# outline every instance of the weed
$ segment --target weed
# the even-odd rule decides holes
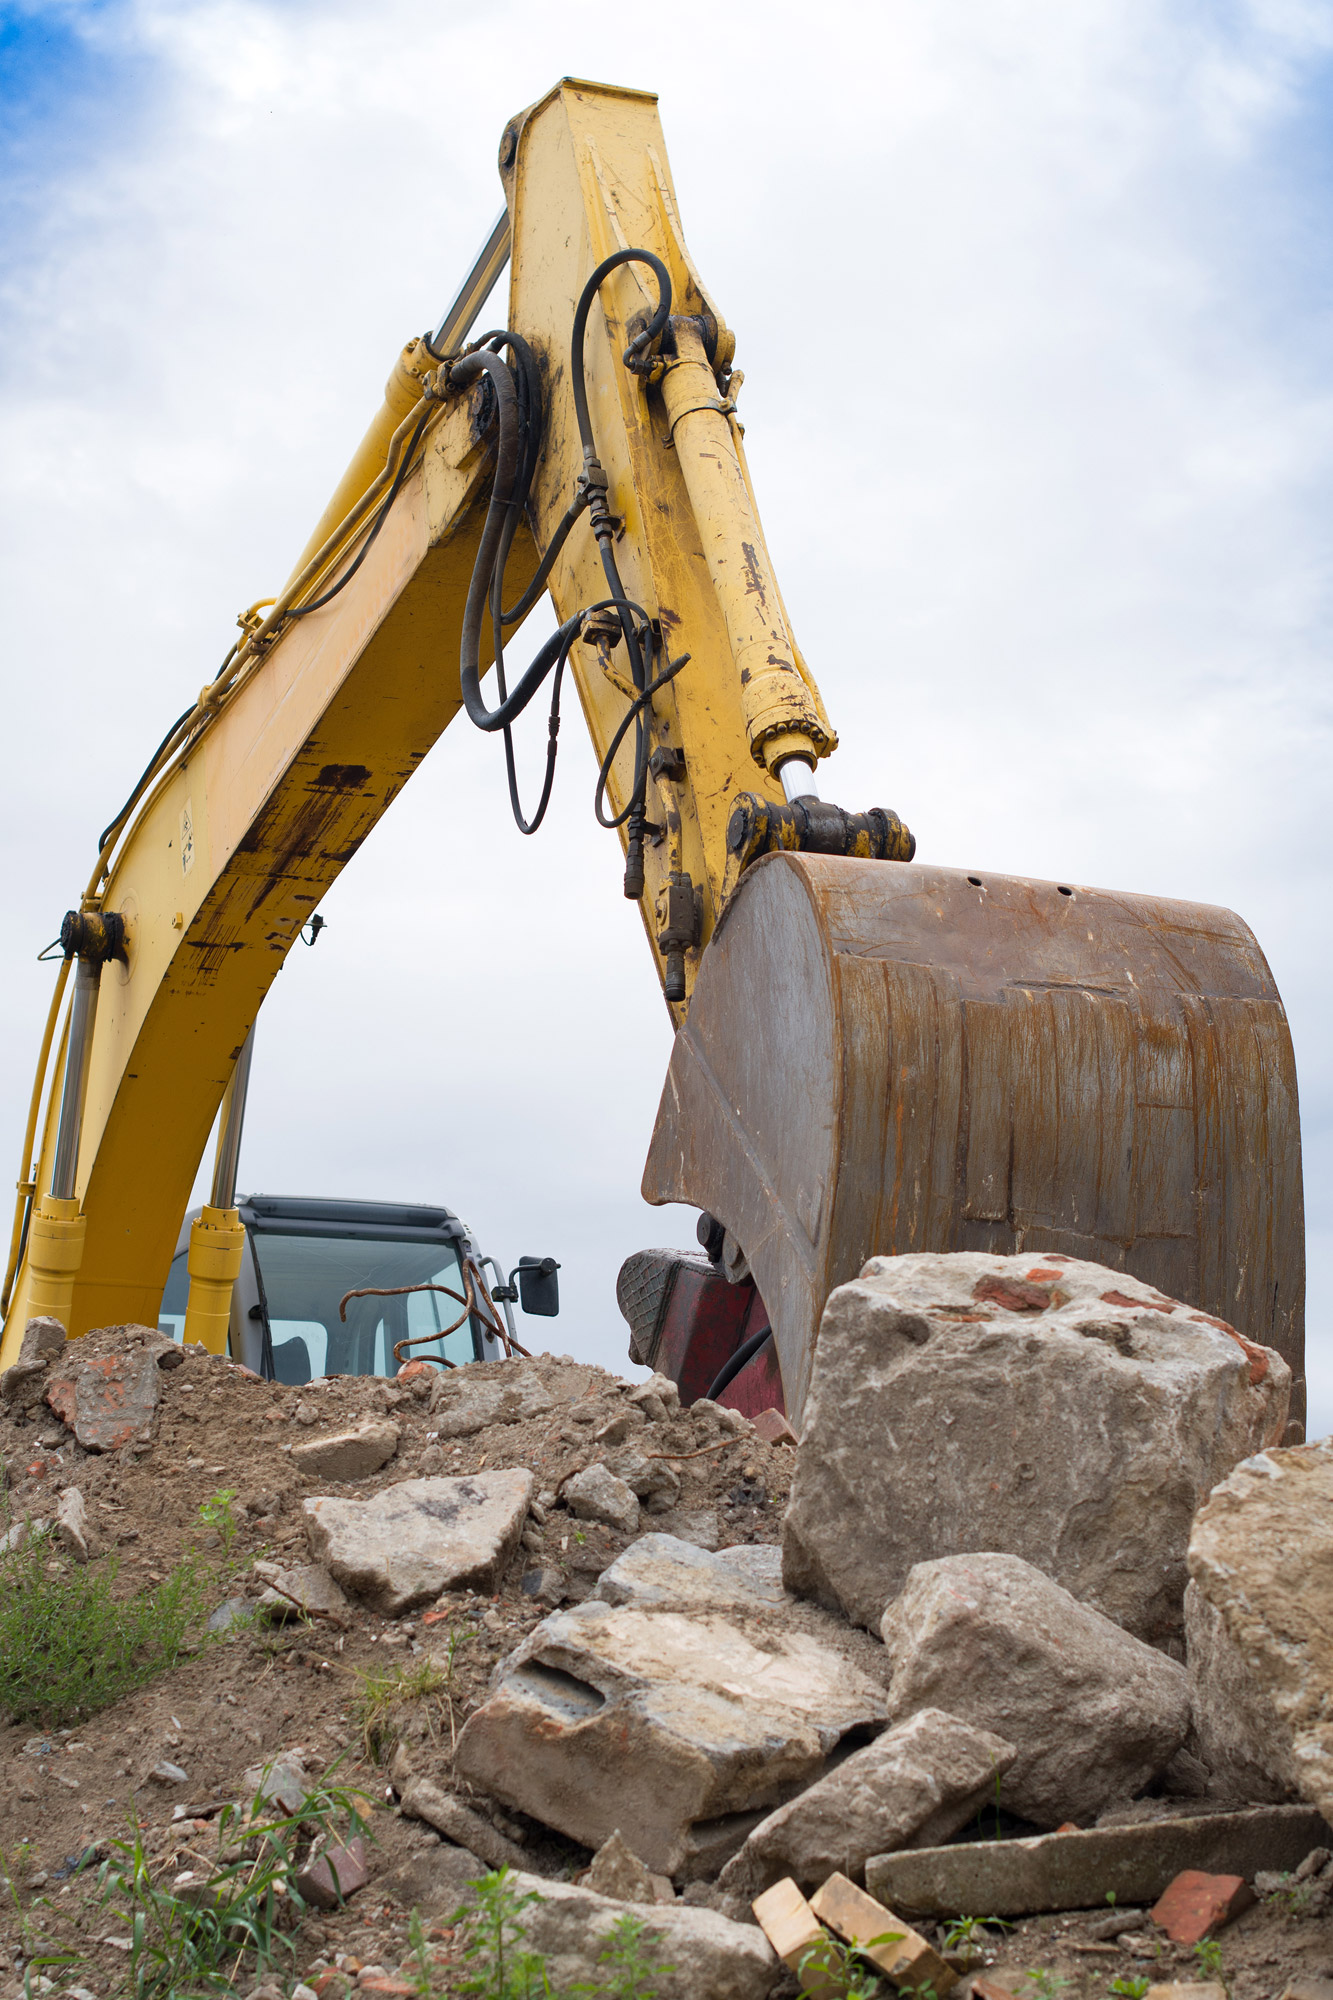
[[[129,1970],[136,2000],[192,2000],[198,1996],[232,1991],[244,1963],[260,1977],[295,1946],[291,1937],[305,1914],[305,1904],[294,1884],[301,1854],[367,1832],[359,1794],[326,1782],[311,1789],[291,1815],[244,1820],[235,1808],[226,1808],[219,1819],[218,1852],[226,1858],[207,1874],[166,1882],[156,1873],[137,1820],[128,1837],[111,1841],[112,1854],[101,1870],[102,1902],[130,1932]]]
[[[1193,1946],[1193,1955],[1203,1980],[1212,1983],[1220,1983],[1229,1994],[1230,1986],[1224,1968],[1222,1945],[1216,1938],[1205,1938]]]
[[[982,1918],[960,1915],[946,1929],[943,1948],[947,1952],[955,1952],[961,1947],[978,1947],[983,1949],[993,1941],[987,1934],[988,1926],[1004,1931],[1011,1930],[1014,1926],[995,1916]]]
[[[1028,1971],[1021,1976],[1030,1986],[1031,1994],[1036,1996],[1036,2000],[1058,2000],[1058,1995],[1072,1983],[1068,1978],[1057,1974],[1047,1967]]]
[[[422,1703],[433,1740],[436,1735],[436,1716],[441,1710],[440,1696],[448,1690],[451,1675],[428,1657],[407,1665],[357,1675],[360,1683],[354,1704],[366,1754],[373,1762],[382,1763],[392,1754],[401,1733],[395,1711],[408,1704]]]
[[[878,1975],[866,1964],[857,1949],[828,1932],[802,1955],[797,1972],[803,1990],[839,1992],[846,2000],[875,2000],[882,1990]],[[875,1946],[899,1939],[903,1933],[888,1933],[869,1942]]]
[[[0,1713],[52,1727],[89,1716],[177,1664],[188,1633],[205,1611],[205,1579],[191,1558],[183,1562],[158,1587],[118,1600],[114,1597],[117,1563],[48,1572],[49,1547],[44,1536],[33,1534],[23,1549],[0,1551]]]
[[[198,1511],[200,1520],[205,1527],[217,1533],[222,1545],[224,1560],[229,1560],[233,1543],[240,1529],[233,1505],[238,1496],[238,1489],[219,1489],[200,1504]]]
[[[655,2000],[658,1990],[656,1981],[675,1970],[674,1966],[660,1962],[649,1956],[643,1934],[646,1927],[643,1920],[626,1911],[613,1925],[598,1955],[598,1965],[606,1967],[607,1975],[592,1983],[580,1982],[572,1989],[575,1995],[597,1996],[599,2000]]]
[[[470,1968],[457,1991],[476,2000],[552,2000],[552,1992],[542,1958],[527,1949],[525,1929],[520,1921],[521,1912],[538,1899],[535,1892],[519,1893],[507,1867],[468,1884],[475,1892],[475,1904],[462,1906],[451,1921],[463,1929],[466,1940],[462,1955]]]
[[[1153,1982],[1147,1975],[1119,1976],[1110,1982],[1110,1991],[1121,2000],[1144,2000]]]

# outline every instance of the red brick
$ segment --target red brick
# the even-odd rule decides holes
[[[416,1988],[409,1984],[389,1976],[372,1976],[358,1980],[357,1994],[370,1994],[385,1996],[385,2000],[408,2000],[416,1993]]]
[[[783,1413],[774,1407],[760,1411],[751,1421],[757,1434],[771,1444],[797,1445],[799,1440]]]
[[[1152,1922],[1164,1931],[1173,1942],[1190,1946],[1199,1943],[1213,1931],[1222,1927],[1254,1902],[1254,1892],[1242,1877],[1231,1875],[1209,1875],[1199,1871],[1185,1870],[1172,1881],[1150,1913]]]
[[[418,1359],[407,1361],[399,1370],[395,1380],[397,1384],[406,1383],[423,1376],[431,1378],[437,1371],[428,1362]]]

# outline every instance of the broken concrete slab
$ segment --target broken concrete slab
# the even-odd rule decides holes
[[[94,1453],[109,1452],[149,1438],[153,1415],[161,1396],[161,1375],[152,1350],[137,1346],[124,1353],[93,1356],[81,1362],[66,1355],[50,1372],[44,1400],[60,1417],[86,1451]]]
[[[522,1868],[528,1858],[518,1846],[503,1835],[485,1818],[429,1778],[418,1777],[411,1780],[402,1794],[400,1809],[404,1816],[424,1821],[459,1847],[467,1849],[492,1869]]]
[[[445,1590],[472,1589],[491,1592],[516,1549],[534,1486],[533,1475],[525,1469],[512,1469],[451,1478],[440,1477],[402,1481],[364,1501],[325,1496],[302,1502],[312,1553],[344,1589],[390,1617],[432,1601]]]
[[[397,1425],[387,1420],[371,1420],[332,1434],[307,1440],[292,1447],[290,1455],[292,1465],[308,1476],[337,1482],[354,1481],[372,1476],[393,1458],[398,1448],[400,1434]]]
[[[250,1767],[243,1773],[242,1786],[248,1800],[248,1816],[252,1821],[264,1817],[291,1817],[299,1811],[312,1788],[313,1780],[300,1752],[292,1749],[269,1763]]]
[[[1192,1718],[1191,1739],[1209,1774],[1209,1788],[1254,1802],[1281,1803],[1299,1797],[1293,1741],[1261,1679],[1252,1678],[1244,1649],[1231,1637],[1221,1611],[1192,1580],[1185,1596],[1186,1661],[1190,1690]]]
[[[1251,1878],[1262,1868],[1291,1869],[1329,1832],[1320,1814],[1307,1806],[1269,1806],[1124,1827],[1057,1832],[1023,1839],[987,1840],[871,1857],[866,1864],[867,1888],[881,1900],[910,1914],[952,1916],[963,1910],[982,1910],[1003,1916],[1103,1907],[1112,1892],[1119,1904],[1153,1903],[1182,1870],[1190,1868]]]
[[[657,1514],[668,1512],[678,1503],[681,1490],[681,1477],[668,1461],[660,1457],[649,1456],[636,1448],[615,1453],[607,1462],[608,1469],[628,1486],[647,1512]]]
[[[985,1548],[1021,1556],[1134,1635],[1156,1644],[1180,1636],[1188,1534],[1195,1509],[1235,1464],[1283,1430],[1291,1373],[1276,1352],[1255,1347],[1215,1320],[1120,1273],[1072,1258],[961,1253],[872,1258],[859,1279],[832,1292],[822,1320],[784,1536],[784,1574],[790,1588],[835,1605],[872,1629],[916,1562]]]
[[[535,1369],[520,1362],[504,1364],[503,1373],[472,1374],[466,1366],[442,1373],[432,1385],[429,1407],[441,1439],[468,1437],[489,1426],[510,1424],[548,1413],[555,1407],[555,1399]]]
[[[1241,1464],[1214,1491],[1199,1512],[1189,1546],[1190,1577],[1218,1618],[1206,1622],[1198,1605],[1193,1624],[1199,1753],[1234,1780],[1258,1768],[1273,1790],[1294,1782],[1301,1796],[1327,1816],[1333,1813],[1333,1717],[1329,1716],[1328,1690],[1333,1681],[1333,1596],[1327,1580],[1333,1572],[1333,1440],[1261,1452]]]
[[[861,1882],[868,1856],[910,1845],[931,1846],[947,1841],[994,1794],[997,1782],[1015,1759],[1013,1745],[938,1709],[927,1709],[880,1735],[872,1744],[851,1754],[818,1781],[764,1819],[721,1873],[719,1890],[747,1901],[777,1880],[788,1876],[807,1891],[836,1873]]]
[[[551,1987],[557,1992],[579,1990],[579,1982],[605,1982],[610,1968],[602,1954],[628,1910],[643,1922],[640,1946],[643,1956],[664,1969],[654,1972],[650,1982],[658,2000],[765,2000],[780,1975],[780,1966],[765,1937],[755,1925],[734,1923],[710,1910],[681,1904],[627,1904],[573,1885],[519,1872],[511,1878],[515,1894],[537,1898],[522,1911],[527,1947],[542,1958]]]
[[[596,1850],[617,1828],[651,1871],[688,1879],[717,1870],[741,1844],[759,1815],[822,1775],[828,1755],[849,1731],[875,1729],[885,1717],[885,1692],[857,1663],[858,1647],[793,1628],[793,1613],[752,1600],[742,1611],[696,1610],[688,1613],[591,1601],[549,1616],[497,1670],[495,1692],[468,1720],[458,1741],[456,1768],[470,1783]]]
[[[285,1566],[261,1560],[253,1564],[253,1576],[266,1585],[254,1608],[275,1623],[304,1614],[343,1619],[351,1608],[347,1596],[324,1568],[313,1564]]]
[[[565,1482],[560,1496],[576,1518],[602,1522],[623,1534],[636,1534],[639,1524],[639,1502],[631,1488],[599,1461],[587,1466]]]
[[[1089,1822],[1112,1803],[1135,1797],[1163,1768],[1185,1741],[1191,1718],[1185,1669],[1121,1629],[1018,1556],[981,1552],[916,1564],[882,1619],[881,1632],[894,1666],[889,1700],[895,1720],[924,1708],[944,1709],[1009,1741],[1017,1751],[1001,1782],[1000,1803],[1038,1827]]]
[[[601,1575],[594,1595],[604,1603],[681,1610],[696,1608],[741,1609],[750,1604],[780,1606],[787,1601],[780,1580],[773,1580],[771,1563],[765,1577],[762,1564],[747,1565],[726,1559],[737,1552],[711,1552],[669,1534],[640,1535]]]

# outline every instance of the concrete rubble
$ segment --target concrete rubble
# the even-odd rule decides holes
[[[742,1574],[716,1562],[711,1601],[698,1586],[701,1551],[680,1558],[688,1609],[666,1609],[661,1601],[590,1602],[549,1616],[499,1668],[493,1696],[470,1717],[458,1741],[457,1768],[470,1783],[595,1849],[618,1829],[650,1870],[690,1879],[717,1873],[764,1813],[823,1774],[830,1753],[849,1732],[878,1729],[886,1719],[885,1693],[832,1631],[804,1631],[789,1606],[768,1604]],[[655,1537],[657,1577],[647,1588],[659,1594],[663,1537]],[[624,1594],[632,1567],[608,1586],[612,1595]]]
[[[304,1441],[293,1446],[290,1455],[293,1465],[312,1478],[339,1482],[361,1480],[377,1472],[394,1457],[400,1443],[397,1424],[384,1420],[361,1423],[354,1427]]]
[[[1198,1599],[1191,1607],[1193,1691],[1199,1754],[1253,1794],[1281,1797],[1293,1790],[1328,1817],[1333,1809],[1333,1441],[1258,1453],[1235,1469],[1200,1510],[1189,1545],[1189,1568]]]
[[[1122,1273],[1062,1256],[963,1254],[871,1258],[859,1279],[833,1292],[822,1319],[783,1545],[787,1584],[873,1629],[917,1562],[984,1548],[1022,1557],[1127,1631],[1153,1644],[1180,1638],[1189,1530],[1195,1510],[1236,1464],[1284,1431],[1291,1373],[1276,1353]]]
[[[468,1477],[406,1480],[363,1502],[324,1496],[303,1501],[311,1552],[343,1589],[389,1615],[397,1615],[438,1598],[445,1590],[489,1590],[515,1551],[535,1485],[530,1472],[497,1470]]]
[[[528,1949],[540,1954],[553,1991],[564,1994],[608,1974],[601,1957],[613,1929],[629,1911],[643,1922],[642,1949],[661,1968],[651,1982],[659,2000],[766,2000],[779,1972],[778,1961],[760,1929],[752,1923],[738,1923],[705,1908],[654,1903],[626,1904],[586,1889],[520,1872],[512,1878],[515,1892],[537,1898],[522,1914]]]
[[[1127,1964],[1244,1930],[1282,1899],[1314,1917],[1333,1909],[1333,1607],[1333,1444],[1280,1448],[1290,1376],[1276,1353],[1124,1274],[1061,1256],[967,1254],[876,1259],[828,1301],[799,1442],[776,1411],[766,1426],[704,1401],[685,1411],[664,1377],[630,1385],[563,1356],[282,1390],[139,1327],[79,1349],[37,1320],[0,1385],[0,1421],[16,1425],[28,1503],[4,1540],[67,1570],[123,1548],[157,1581],[120,1497],[148,1439],[168,1432],[194,1548],[223,1547],[230,1561],[208,1658],[262,1644],[274,1703],[297,1700],[299,1661],[328,1693],[325,1722],[218,1787],[200,1752],[198,1709],[136,1739],[134,1783],[201,1837],[228,1797],[254,1818],[293,1812],[345,1754],[377,1764],[371,1796],[400,1808],[388,1859],[342,1834],[305,1858],[297,1887],[327,1917],[364,1885],[445,1927],[485,1870],[511,1870],[526,1937],[556,1992],[601,1979],[614,1925],[640,1920],[659,1998],[789,1995],[803,1956],[825,1953],[824,1991],[838,1992],[840,1939],[870,1959],[895,1988],[996,2000],[1022,1973],[962,1985],[934,1919],[1083,1912],[1076,1951]],[[223,1398],[251,1397],[266,1455],[235,1476],[212,1429]],[[315,2000],[410,1994],[387,1960],[308,1974]],[[75,1795],[85,1743],[40,1738],[21,1753]],[[375,1716],[342,1709],[352,1672],[377,1689]],[[192,1859],[181,1893],[211,1893]]]
[[[719,1891],[749,1900],[782,1877],[790,1877],[806,1890],[816,1886],[835,1872],[862,1882],[867,1857],[905,1846],[932,1846],[946,1841],[988,1801],[1016,1756],[1012,1744],[937,1709],[926,1709],[880,1735],[874,1742],[838,1763],[828,1774],[764,1819],[719,1875]]]
[[[882,1635],[894,1667],[889,1699],[895,1720],[923,1709],[948,1708],[955,1716],[1006,1739],[1015,1749],[996,1791],[1001,1804],[1038,1827],[1088,1823],[1109,1805],[1133,1798],[1165,1767],[1185,1741],[1191,1719],[1185,1669],[1130,1635],[1017,1556],[981,1553],[919,1563],[909,1573],[901,1593],[883,1614]]]
[[[1063,1831],[1028,1838],[979,1840],[930,1849],[906,1850],[871,1858],[866,1865],[866,1887],[883,1901],[912,1915],[954,1915],[961,1910],[983,1909],[1001,1916],[1105,1906],[1112,1894],[1120,1905],[1155,1901],[1184,1869],[1240,1875],[1251,1881],[1259,1869],[1292,1870],[1328,1832],[1327,1825],[1311,1807],[1284,1806],[1166,1819],[1131,1826]]]

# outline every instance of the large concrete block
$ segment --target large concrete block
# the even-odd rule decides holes
[[[651,1871],[686,1877],[715,1872],[738,1847],[758,1817],[822,1775],[830,1752],[851,1731],[878,1729],[886,1716],[884,1689],[857,1664],[859,1634],[844,1630],[847,1645],[794,1627],[801,1613],[748,1596],[743,1610],[672,1610],[592,1601],[548,1617],[498,1670],[495,1691],[468,1720],[458,1742],[457,1771],[470,1783],[595,1849],[617,1830]]]
[[[1189,1570],[1201,1597],[1218,1616],[1210,1621],[1200,1603],[1191,1620],[1200,1754],[1232,1783],[1263,1783],[1280,1794],[1293,1781],[1301,1796],[1327,1817],[1333,1814],[1333,1718],[1328,1697],[1333,1681],[1333,1439],[1314,1444],[1266,1451],[1241,1464],[1216,1490],[1199,1513],[1189,1545]]]
[[[1187,1663],[1192,1713],[1192,1743],[1209,1774],[1213,1791],[1251,1802],[1284,1802],[1299,1797],[1292,1737],[1272,1701],[1263,1675],[1253,1676],[1244,1649],[1230,1636],[1221,1612],[1192,1580],[1185,1597]]]
[[[326,1496],[302,1502],[311,1551],[343,1588],[391,1617],[434,1599],[447,1589],[493,1590],[518,1543],[534,1486],[532,1473],[519,1469],[403,1481],[363,1501]]]
[[[859,1622],[873,1628],[916,1562],[983,1549],[1019,1555],[1135,1635],[1155,1643],[1180,1636],[1190,1523],[1197,1506],[1238,1461],[1283,1432],[1291,1373],[1278,1354],[1120,1272],[1063,1256],[963,1254],[872,1258],[857,1281],[833,1292],[822,1319],[784,1540],[784,1576],[790,1588],[840,1606]]]
[[[1017,1751],[999,1786],[1002,1804],[1040,1827],[1089,1822],[1112,1803],[1132,1798],[1167,1765],[1185,1740],[1191,1717],[1185,1669],[1126,1632],[1019,1557],[981,1552],[917,1564],[882,1620],[882,1636],[895,1664],[889,1700],[895,1718],[938,1707],[1005,1738]]]

